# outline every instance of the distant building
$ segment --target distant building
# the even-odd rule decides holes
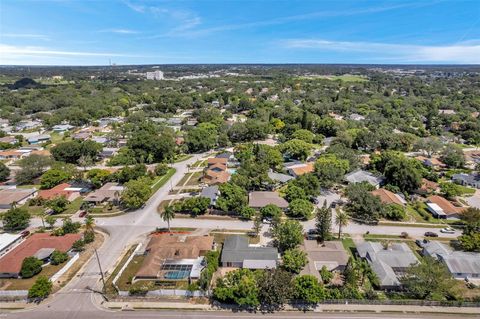
[[[97,204],[105,202],[114,202],[119,200],[120,196],[124,189],[124,187],[117,183],[109,182],[104,185],[87,196],[84,200],[91,203]]]
[[[307,163],[300,163],[288,166],[287,171],[291,176],[296,177],[309,173],[313,172],[314,170],[314,164],[313,162],[309,162]]]
[[[480,189],[480,174],[469,174],[461,173],[459,174],[454,174],[452,177],[452,181],[461,185],[466,186],[474,187],[475,188]]]
[[[231,175],[228,171],[227,167],[228,159],[226,158],[209,158],[207,161],[207,166],[204,171],[203,180],[206,184],[213,185],[225,183],[230,179]]]
[[[164,73],[162,71],[158,70],[151,72],[146,72],[146,76],[147,80],[163,80],[164,78]]]
[[[74,126],[67,124],[60,124],[62,125],[57,125],[53,126],[52,130],[57,133],[62,133],[70,130],[74,128]]]
[[[392,204],[396,204],[401,206],[405,206],[406,202],[402,197],[395,193],[391,192],[386,189],[381,188],[375,190],[370,193],[373,195],[379,197],[382,202],[383,203],[387,205]]]
[[[44,143],[50,141],[51,139],[50,135],[37,135],[35,136],[29,137],[27,140],[28,144],[32,145]]]
[[[210,201],[210,206],[215,206],[218,197],[220,194],[219,189],[220,188],[216,185],[212,186],[209,186],[205,188],[202,189],[200,196],[208,198]]]
[[[1,234],[0,235],[0,257],[4,255],[9,251],[11,250],[11,248],[22,240],[22,236],[19,234],[15,234],[3,233]]]

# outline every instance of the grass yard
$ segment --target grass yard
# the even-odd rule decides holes
[[[133,252],[136,249],[137,245],[132,245],[134,246],[130,247],[126,254],[122,257],[121,261],[117,264],[114,270],[111,274],[107,280],[105,284],[106,288],[106,293],[110,295],[116,294],[116,290],[113,285],[113,279],[116,277],[120,270],[127,261],[130,256]]]
[[[354,252],[356,251],[356,247],[354,242],[352,238],[348,237],[342,239],[342,243],[344,248],[349,254],[349,255],[354,256]]]
[[[260,241],[260,236],[254,236],[256,237],[250,236],[248,236],[246,232],[241,231],[233,233],[229,232],[219,232],[215,231],[210,233],[214,238],[215,243],[219,244],[224,242],[227,236],[229,236],[233,234],[241,233],[247,235],[249,238],[249,243],[252,244],[258,244]]]
[[[67,208],[62,214],[72,215],[77,212],[80,208],[82,204],[84,198],[78,197],[69,204],[68,203]]]
[[[369,240],[386,239],[396,239],[400,240],[405,239],[397,235],[379,234],[365,234],[363,236],[365,240]]]
[[[145,258],[145,256],[143,255],[139,255],[134,257],[125,269],[124,271],[117,282],[117,285],[120,290],[124,290],[128,291],[132,285],[131,282],[133,278],[140,268]]]
[[[203,175],[203,172],[193,172],[195,173],[191,173],[190,181],[189,179],[185,186],[195,186],[199,185],[200,179]]]
[[[151,189],[152,187],[152,194],[156,192],[160,188],[175,174],[176,170],[177,169],[171,168],[169,168],[169,169],[165,175],[155,178],[155,179],[152,184]]]
[[[59,265],[48,265],[42,268],[42,271],[38,274],[30,278],[24,279],[3,279],[6,284],[5,290],[28,290],[34,283],[39,276],[44,276],[51,277],[63,267],[67,261]]]

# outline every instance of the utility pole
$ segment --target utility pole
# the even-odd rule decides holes
[[[96,248],[94,249],[95,253],[99,268],[100,272],[103,285],[102,290],[103,293],[105,293],[105,280],[103,272],[101,266],[100,261],[98,255],[97,249]]]

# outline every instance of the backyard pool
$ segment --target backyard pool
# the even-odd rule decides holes
[[[187,278],[189,275],[190,271],[169,271],[165,273],[164,277],[165,279],[176,280]]]

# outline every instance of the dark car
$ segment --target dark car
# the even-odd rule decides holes
[[[30,231],[26,230],[22,231],[20,234],[22,237],[23,238],[27,237],[30,233]]]
[[[427,232],[423,235],[426,237],[438,237],[438,234],[434,232]]]
[[[81,218],[86,216],[87,214],[87,212],[85,211],[81,211],[79,215],[80,218],[81,216]]]

